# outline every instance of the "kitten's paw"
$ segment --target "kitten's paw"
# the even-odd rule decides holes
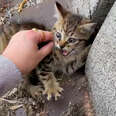
[[[42,83],[43,82],[45,90],[44,89],[43,94],[47,94],[47,99],[50,100],[52,96],[54,96],[56,101],[58,98],[58,97],[62,96],[60,94],[63,90],[64,89],[60,87],[59,84],[56,79],[52,73],[50,73],[48,74],[42,78],[41,79]]]
[[[46,85],[45,89],[43,93],[43,94],[47,94],[47,99],[50,100],[52,96],[54,96],[56,101],[58,98],[58,97],[62,96],[60,94],[63,90],[64,89],[60,87],[58,82],[48,82]]]

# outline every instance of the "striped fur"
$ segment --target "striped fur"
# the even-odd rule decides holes
[[[64,78],[69,77],[73,74],[80,68],[84,65],[89,51],[91,45],[88,45],[88,41],[90,36],[94,31],[95,25],[96,24],[89,20],[79,15],[75,15],[66,10],[58,3],[56,3],[57,12],[59,12],[58,14],[60,15],[57,21],[54,25],[52,30],[54,34],[54,48],[51,55],[50,54],[49,58],[47,57],[39,64],[39,68],[37,69],[37,73],[40,80],[43,83],[44,87],[44,94],[47,94],[47,99],[50,100],[53,95],[57,101],[57,99],[60,95],[60,91],[61,93],[63,89],[60,86],[58,81],[56,80],[59,78]],[[69,53],[67,55],[63,54],[63,50],[65,50]],[[74,38],[74,42],[73,40],[71,41],[68,39],[73,38]],[[48,63],[48,59],[50,60]]]

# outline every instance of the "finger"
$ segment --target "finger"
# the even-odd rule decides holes
[[[40,61],[49,54],[52,50],[53,46],[53,42],[49,42],[48,44],[41,48],[38,52],[39,57]]]
[[[51,40],[53,40],[53,33],[51,32],[40,30],[36,31],[35,30],[36,34],[37,32],[38,38],[36,38],[38,42],[38,43],[45,42]],[[33,31],[34,31],[34,30],[33,29]]]

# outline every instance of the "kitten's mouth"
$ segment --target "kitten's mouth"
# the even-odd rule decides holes
[[[73,50],[69,52],[70,51],[64,50],[62,50],[62,52],[63,56],[67,56],[71,55],[74,51]]]
[[[70,53],[66,50],[62,50],[62,54],[65,56],[66,56]]]
[[[57,44],[56,43],[55,48],[56,48],[61,52],[63,56],[67,56],[72,54],[74,50],[69,51],[67,50],[61,49],[59,45]]]
[[[73,48],[70,52],[66,50],[62,50],[63,57],[64,56],[72,56],[70,55],[75,54],[75,50]]]

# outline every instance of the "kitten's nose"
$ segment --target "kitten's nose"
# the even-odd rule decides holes
[[[60,46],[61,49],[65,48],[64,47],[64,45]]]
[[[60,48],[64,48],[65,44],[65,41],[60,41],[59,44]]]

